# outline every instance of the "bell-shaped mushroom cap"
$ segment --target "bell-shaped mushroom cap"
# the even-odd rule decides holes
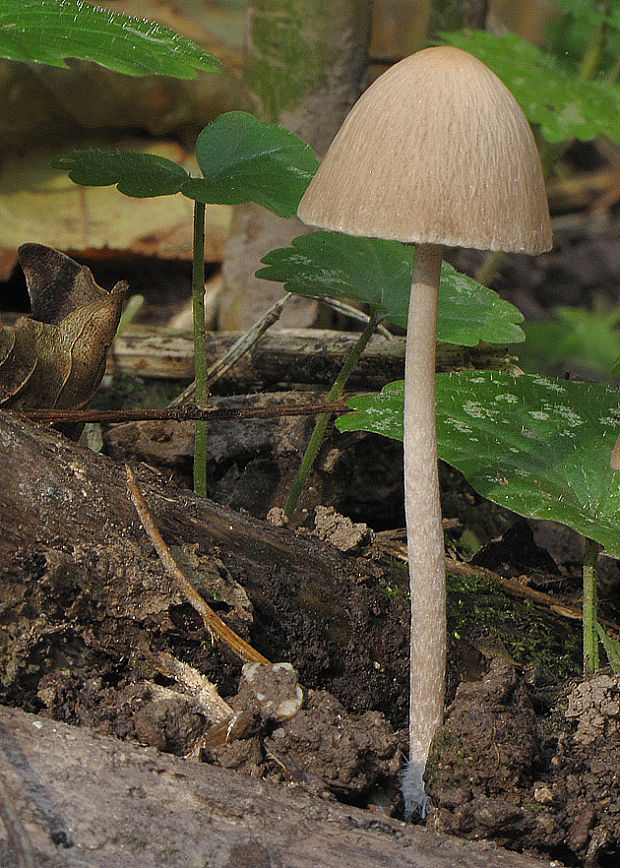
[[[471,54],[454,47],[434,47],[419,52],[396,64],[376,80],[353,107],[299,205],[298,216],[307,224],[356,235],[511,252],[540,253],[552,247],[552,234],[542,171],[531,129],[518,103],[497,76]]]

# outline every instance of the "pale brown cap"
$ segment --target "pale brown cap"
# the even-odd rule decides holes
[[[307,224],[355,235],[513,252],[540,253],[552,247],[552,234],[542,171],[531,129],[519,105],[500,79],[475,57],[457,48],[444,46],[425,49],[401,61],[378,78],[351,110],[299,205],[298,216]]]

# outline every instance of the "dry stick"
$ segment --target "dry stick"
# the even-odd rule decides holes
[[[280,317],[282,310],[291,297],[292,293],[287,293],[277,301],[218,359],[206,370],[206,381],[209,388],[221,377],[244,355],[253,347],[262,336]],[[194,396],[196,389],[196,382],[195,381],[171,402],[170,407],[175,407]]]
[[[217,723],[230,720],[234,713],[232,707],[220,696],[216,686],[204,675],[193,667],[178,660],[170,654],[162,651],[155,655],[155,664],[161,674],[173,679],[184,688],[187,693],[194,698],[204,710],[209,720],[213,723]]]
[[[500,585],[507,593],[517,598],[527,600],[565,619],[575,621],[583,621],[584,614],[583,608],[560,602],[552,596],[543,592],[533,589],[517,581],[507,578],[496,572],[478,565],[472,565],[455,560],[451,557],[446,556],[445,563],[447,572],[454,575],[469,577],[486,577],[492,582]],[[382,552],[404,564],[408,563],[406,543],[396,542],[390,538],[394,535],[392,531],[381,531],[377,533],[377,542]],[[599,618],[598,623],[607,628],[613,638],[620,638],[620,625],[606,618]]]
[[[370,316],[357,308],[344,302],[339,299],[329,297],[317,296],[308,296],[308,297],[325,304],[337,312],[342,314],[352,319],[365,324],[370,320]],[[388,340],[394,340],[395,336],[383,325],[379,323],[376,328],[376,332],[384,337]]]
[[[257,662],[269,665],[269,660],[262,655],[240,637],[218,616],[198,593],[177,564],[155,525],[144,499],[139,489],[133,472],[129,465],[125,464],[128,488],[133,503],[146,533],[153,545],[167,573],[173,580],[182,594],[200,615],[209,633],[225,642],[238,657],[245,662]]]
[[[18,411],[2,411],[13,413],[16,417],[36,422],[51,424],[97,422],[104,424],[109,423],[151,421],[174,421],[178,422],[215,419],[222,420],[258,419],[318,415],[325,412],[333,414],[349,412],[350,408],[342,400],[326,403],[307,403],[276,405],[257,407],[211,407],[200,409],[194,405],[159,409],[96,411],[98,410],[61,410],[53,409]]]
[[[236,711],[221,698],[215,685],[196,669],[178,660],[166,652],[160,652],[153,658],[160,673],[172,678],[193,698],[212,725],[199,737],[190,754],[191,758],[200,759],[203,749],[227,743],[245,734],[254,721],[254,715],[246,710]],[[160,687],[159,690],[168,690]]]

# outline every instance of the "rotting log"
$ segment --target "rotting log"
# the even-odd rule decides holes
[[[287,330],[267,334],[215,385],[214,390],[240,392],[279,385],[308,384],[319,386],[331,386],[358,337],[355,333],[315,329]],[[190,379],[194,377],[192,335],[168,330],[133,326],[115,340],[109,370],[151,378]],[[402,378],[404,373],[404,338],[398,336],[390,340],[375,335],[370,341],[348,383],[348,389],[379,389],[388,382]],[[462,347],[440,343],[437,352],[438,371],[459,368],[510,369],[514,367],[506,348],[480,344],[475,347]],[[207,334],[207,364],[212,365],[240,336],[241,332],[218,332]]]
[[[0,577],[4,587],[0,608],[4,629],[0,637],[0,695],[36,708],[37,679],[45,672],[69,669],[85,679],[101,673],[101,667],[130,678],[132,671],[147,679],[155,674],[149,656],[154,650],[192,649],[208,676],[213,663],[206,632],[184,608],[183,623],[170,621],[184,603],[157,560],[128,496],[123,466],[71,442],[48,428],[24,423],[8,412],[0,412]],[[387,591],[402,582],[402,571],[361,555],[346,555],[318,539],[294,533],[181,490],[148,472],[138,472],[140,486],[156,525],[169,545],[197,544],[217,572],[227,572],[245,589],[254,606],[254,619],[244,637],[269,660],[287,660],[297,667],[302,684],[330,689],[352,712],[380,707],[396,709],[395,725],[400,726],[406,712],[406,599]],[[235,664],[226,677],[234,679],[239,667]],[[45,667],[37,676],[37,660]]]
[[[0,707],[0,858],[0,864],[9,868],[97,868],[116,864],[128,868],[184,868],[189,865],[212,865],[221,868],[304,868],[309,864],[319,867],[357,868],[360,864],[423,868],[542,868],[545,862],[480,843],[443,836],[368,812],[319,799],[295,789],[276,787],[229,771],[187,761],[19,711]]]

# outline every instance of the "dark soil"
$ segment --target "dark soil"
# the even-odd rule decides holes
[[[172,550],[198,589],[238,633],[251,640],[269,659],[290,661],[296,669],[247,665],[243,671],[225,647],[215,650],[196,613],[170,587],[155,585],[132,566],[132,543],[117,555],[92,539],[67,546],[57,534],[45,551],[24,554],[3,571],[2,619],[8,630],[3,646],[3,701],[67,722],[309,791],[327,798],[400,816],[399,771],[406,753],[407,628],[406,572],[386,556],[392,534],[372,535],[367,526],[341,517],[334,509],[313,510],[315,528],[298,529],[302,539],[320,539],[325,552],[336,544],[344,555],[341,589],[329,589],[320,573],[305,572],[299,581],[285,559],[251,567],[229,546],[203,544]],[[566,865],[614,865],[619,837],[620,678],[606,673],[586,682],[580,681],[579,623],[504,591],[492,571],[516,574],[526,591],[529,584],[547,588],[550,603],[570,602],[579,586],[569,567],[554,564],[538,546],[528,525],[480,500],[455,472],[443,470],[448,547],[458,549],[472,509],[477,518],[471,525],[485,543],[477,558],[485,566],[456,569],[449,574],[450,645],[446,725],[435,742],[427,783],[434,808],[431,822],[449,834],[490,840],[504,847],[557,860]],[[235,726],[219,731],[196,695],[178,683],[157,660],[164,651],[214,682],[235,713]],[[360,436],[356,454],[387,466],[386,456],[369,449],[369,438]],[[398,462],[383,486],[397,488]],[[338,476],[338,460],[328,466]]]
[[[331,431],[306,494],[297,534],[338,548],[348,558],[340,594],[322,585],[322,577],[296,579],[285,560],[248,569],[232,544],[212,546],[197,539],[195,549],[175,552],[200,592],[233,628],[272,660],[286,660],[295,668],[269,667],[258,673],[212,644],[195,611],[167,586],[144,586],[136,574],[131,595],[117,598],[106,576],[132,565],[131,547],[121,565],[102,546],[67,544],[59,538],[2,566],[0,618],[8,633],[2,641],[0,700],[53,718],[259,777],[301,787],[326,797],[400,817],[399,772],[406,752],[407,638],[407,577],[397,552],[402,540],[402,468],[399,445],[362,435],[343,436]],[[447,548],[458,560],[449,574],[449,630],[448,703],[445,726],[436,739],[427,773],[433,825],[449,834],[492,841],[507,848],[574,866],[620,865],[620,678],[607,670],[586,682],[580,678],[580,624],[560,606],[579,606],[579,537],[548,523],[525,522],[481,499],[451,468],[441,468]],[[210,432],[209,495],[220,503],[264,520],[290,486],[311,421],[283,419],[240,424],[214,423]],[[106,434],[106,451],[115,458],[143,462],[172,487],[190,483],[192,426],[148,424],[115,427]],[[194,693],[180,687],[157,661],[160,652],[169,653],[212,680],[235,713],[235,730],[219,732]],[[618,623],[620,611],[620,569],[616,561],[602,559],[601,616]],[[519,276],[520,293],[545,285],[550,274],[563,274],[556,258],[543,259]],[[593,265],[597,243],[581,239],[580,256]],[[248,398],[252,403],[295,399],[289,393]],[[547,594],[547,606],[528,598],[529,589]],[[521,593],[502,586],[497,576],[514,579]],[[614,248],[603,261],[607,270],[616,254]],[[550,295],[539,302],[545,309],[554,302]]]

